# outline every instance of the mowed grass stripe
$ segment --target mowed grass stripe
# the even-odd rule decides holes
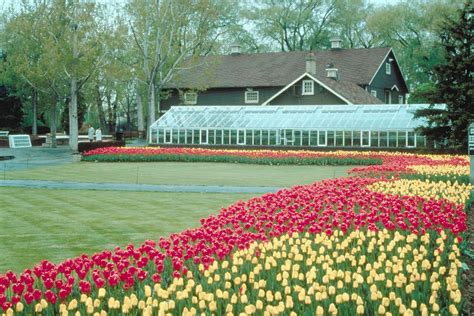
[[[12,188],[0,188],[0,271],[13,270],[17,272],[30,267],[44,259],[50,260],[57,263],[69,257],[77,256],[83,253],[89,254],[106,249],[112,249],[116,246],[125,246],[129,243],[139,244],[148,239],[154,239],[200,225],[199,219],[217,213],[221,208],[229,205],[240,199],[247,200],[255,194],[179,193],[130,192],[32,189]]]
[[[108,163],[79,162],[63,165],[6,172],[5,179],[21,179],[44,180],[90,182],[130,183],[151,184],[202,185],[242,186],[263,186],[284,187],[312,183],[323,179],[347,176],[347,171],[354,166],[306,166],[290,165],[278,166],[220,163],[190,163],[172,162],[128,163]]]

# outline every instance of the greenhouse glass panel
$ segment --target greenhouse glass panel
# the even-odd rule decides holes
[[[253,137],[253,145],[261,145],[261,139],[262,131],[260,130],[254,130]]]
[[[414,132],[407,131],[407,142],[406,147],[416,147],[416,137]]]
[[[174,144],[178,144],[179,142],[179,129],[174,129],[172,135],[172,143]]]
[[[230,144],[230,131],[226,129],[224,130],[223,131],[223,144],[226,145]]]
[[[353,146],[352,141],[352,131],[344,131],[344,146],[348,147],[352,147]]]
[[[186,144],[192,144],[193,140],[193,130],[187,129],[186,132]]]
[[[335,132],[333,131],[327,131],[327,145],[333,147],[335,144]]]
[[[158,136],[157,138],[158,132],[160,130],[155,130],[151,132],[151,140],[150,138],[151,143],[158,143]]]
[[[214,132],[216,132],[215,137],[215,144],[218,145],[222,145],[222,137],[223,131],[219,129],[218,129]]]
[[[179,144],[185,144],[186,142],[186,130],[180,129],[179,132]]]
[[[245,145],[246,143],[246,131],[244,130],[237,130],[237,144],[240,145]]]
[[[305,130],[303,131],[302,132],[302,141],[301,145],[304,146],[309,146],[309,134],[310,132],[306,130]]]
[[[401,148],[402,147],[406,147],[407,140],[406,133],[405,131],[398,131],[397,138],[397,147]]]
[[[369,147],[370,145],[370,131],[361,131],[361,146],[364,147]]]
[[[164,143],[166,144],[170,144],[172,141],[172,130],[170,129],[165,129],[164,132]]]
[[[209,131],[204,129],[201,129],[200,132],[200,144],[208,144],[209,136]]]
[[[236,130],[230,130],[230,138],[229,143],[232,145],[237,145],[237,137],[238,131]]]
[[[296,146],[302,146],[302,134],[301,130],[295,130],[293,136],[294,136],[293,141],[293,145]]]
[[[249,145],[253,145],[253,130],[247,130],[246,133],[246,144]]]
[[[397,132],[395,131],[390,131],[389,134],[389,138],[388,147],[397,147]]]
[[[316,131],[310,131],[310,146],[317,146],[318,144],[318,132]]]
[[[335,146],[340,147],[344,146],[343,145],[344,138],[343,135],[343,131],[335,131]]]
[[[262,130],[262,145],[265,146],[270,145],[270,134],[268,130]]]
[[[318,131],[318,146],[327,146],[327,131]]]
[[[274,130],[270,130],[269,133],[269,145],[273,146],[277,145],[277,131]]]
[[[352,132],[353,138],[353,139],[352,143],[354,147],[360,147],[361,145],[361,132],[359,131],[354,131]]]
[[[193,129],[193,144],[200,144],[200,130],[198,129]]]
[[[372,131],[370,132],[370,136],[371,146],[374,147],[380,147],[379,140],[379,132],[377,131]]]
[[[380,131],[379,135],[379,140],[380,146],[378,147],[388,147],[388,132],[386,131]]]

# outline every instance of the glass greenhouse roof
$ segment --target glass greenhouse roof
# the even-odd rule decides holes
[[[332,105],[298,106],[291,105],[285,106],[174,106],[152,125],[151,129],[165,128],[196,129],[200,128],[219,129],[321,129],[344,130],[412,130],[424,124],[424,119],[413,119],[414,110],[430,107],[428,104],[417,104],[413,105],[403,104],[382,104],[380,105]],[[445,105],[439,104],[435,108],[445,108]]]

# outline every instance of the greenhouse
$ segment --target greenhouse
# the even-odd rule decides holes
[[[345,105],[287,106],[174,106],[149,128],[149,144],[228,146],[263,146],[314,147],[364,147],[387,148],[413,148],[426,146],[426,137],[416,133],[415,129],[424,124],[424,120],[414,118],[413,114],[415,110],[430,107],[426,104],[409,105],[405,104],[382,105]],[[436,105],[437,108],[444,108],[444,105]]]

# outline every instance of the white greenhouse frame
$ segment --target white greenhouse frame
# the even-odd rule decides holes
[[[296,147],[347,147],[394,148],[413,148],[426,146],[426,138],[416,133],[416,128],[426,123],[421,119],[413,118],[414,110],[431,107],[425,104],[410,105],[406,104],[348,105],[284,106],[174,106],[149,128],[149,144],[154,145],[166,144],[179,145],[237,146],[260,146],[269,147],[273,146]],[[445,108],[445,105],[432,105],[437,108]]]

